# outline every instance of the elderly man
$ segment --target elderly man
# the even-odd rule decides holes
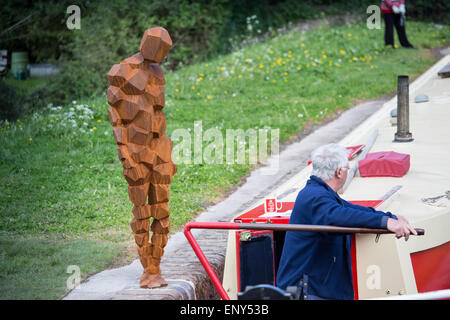
[[[406,241],[411,233],[418,234],[403,217],[396,216],[389,212],[376,211],[375,209],[351,204],[340,197],[337,192],[345,183],[349,167],[346,149],[336,144],[330,144],[319,147],[312,154],[312,174],[305,187],[298,194],[289,222],[291,224],[331,225],[351,227],[384,228],[396,233],[397,238],[404,237]],[[302,288],[301,299],[353,299],[354,295],[352,277],[350,248],[351,244],[349,234],[316,232],[301,232],[287,231],[277,274],[277,286],[285,290],[288,286],[298,286]]]

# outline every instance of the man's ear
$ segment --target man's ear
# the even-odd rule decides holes
[[[341,169],[339,168],[335,170],[335,176],[336,178],[340,178],[340,177],[342,174]]]

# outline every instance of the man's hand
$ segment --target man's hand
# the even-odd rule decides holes
[[[392,5],[392,9],[395,14],[399,14],[400,12],[400,8],[399,7],[394,5],[393,7]]]
[[[405,241],[407,241],[409,237],[410,234],[418,235],[415,229],[410,226],[407,220],[403,217],[399,215],[397,215],[398,220],[393,219],[389,218],[387,222],[387,229],[390,231],[395,233],[397,238],[405,237]]]
[[[406,11],[405,5],[403,4],[402,3],[399,7],[399,12],[403,15],[405,15]]]

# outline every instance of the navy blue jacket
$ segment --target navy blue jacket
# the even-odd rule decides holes
[[[289,286],[297,286],[305,274],[308,278],[308,294],[330,299],[353,299],[354,295],[352,278],[351,257],[351,243],[349,234],[317,232],[303,232],[287,231],[277,274],[277,286],[285,290]],[[289,224],[298,224],[327,225],[353,227],[380,228],[386,229],[388,217],[398,219],[389,212],[376,211],[375,209],[352,204],[344,200],[321,179],[315,176],[311,176],[306,185],[299,193],[292,211]]]

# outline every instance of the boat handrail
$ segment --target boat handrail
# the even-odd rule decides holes
[[[353,233],[378,234],[387,234],[392,232],[386,229],[357,228],[325,225],[314,225],[292,224],[253,223],[221,222],[204,222],[194,221],[192,222],[188,222],[184,227],[184,233],[194,252],[210,278],[214,286],[223,300],[230,300],[230,299],[224,288],[209,262],[192,234],[191,229],[208,229],[231,230],[263,230],[286,231],[315,232]],[[424,229],[416,228],[417,234],[420,235],[424,235]]]

